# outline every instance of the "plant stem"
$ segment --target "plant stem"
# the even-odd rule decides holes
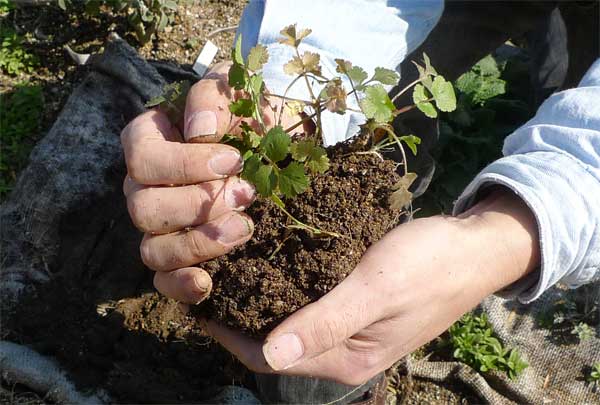
[[[419,83],[423,79],[419,78],[408,85],[402,90],[393,97],[391,101],[394,103],[398,98],[412,87]]]
[[[315,113],[306,116],[296,123],[286,129],[285,130],[286,133],[288,133],[292,131],[301,125],[310,120],[311,120],[317,116],[317,115],[316,111]]]
[[[384,127],[380,127],[385,130],[388,134],[395,142],[398,146],[401,152],[403,159],[403,163],[405,174],[404,172],[405,176],[408,173],[407,158],[402,144],[400,140],[394,132],[393,130],[386,126]]]
[[[288,225],[288,228],[297,229],[302,229],[307,231],[315,235],[324,235],[339,238],[343,236],[339,234],[334,232],[325,231],[315,227],[306,224],[295,218],[292,214],[287,211],[283,202],[278,196],[272,195],[270,198],[281,211],[292,221],[296,225]]]

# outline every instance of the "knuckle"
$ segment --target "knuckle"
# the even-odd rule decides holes
[[[333,347],[344,337],[346,328],[345,324],[335,317],[322,317],[320,318],[316,318],[310,329],[310,337],[317,351],[324,351]]]
[[[145,232],[150,231],[150,224],[149,222],[150,216],[148,215],[149,211],[148,205],[143,196],[138,191],[131,196],[127,200],[127,205],[129,214],[134,225],[140,230]]]
[[[129,175],[133,180],[139,183],[143,184],[147,173],[146,166],[147,163],[146,158],[146,148],[142,145],[138,145],[135,147],[131,147],[125,155],[126,163]]]
[[[192,257],[199,262],[203,261],[209,257],[209,253],[210,247],[205,236],[200,232],[196,230],[191,230],[193,231],[188,232],[186,238],[189,252],[190,252]]]
[[[154,258],[152,253],[152,249],[150,241],[150,238],[146,236],[142,241],[140,245],[140,256],[143,263],[148,267],[152,269],[154,269]]]
[[[192,185],[191,190],[187,197],[187,201],[185,206],[187,210],[203,223],[209,219],[210,213],[213,209],[215,205],[220,192],[224,189],[224,186],[217,181]]]
[[[381,363],[381,359],[379,355],[375,352],[371,351],[366,351],[368,352],[363,352],[358,354],[357,363],[361,365],[361,370],[366,370],[364,371],[368,373],[372,370],[376,369]]]
[[[153,279],[153,285],[156,290],[160,293],[164,295],[165,295],[162,290],[163,282],[162,277],[162,273],[155,273]]]

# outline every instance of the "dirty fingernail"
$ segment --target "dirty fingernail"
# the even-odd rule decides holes
[[[227,184],[224,198],[227,206],[235,210],[243,209],[252,203],[255,197],[255,190],[252,185],[244,180],[232,178]]]
[[[217,119],[216,114],[212,111],[201,111],[193,113],[188,119],[184,131],[185,140],[188,141],[193,138],[211,135],[215,135],[217,130]]]
[[[209,163],[210,167],[215,174],[224,176],[236,174],[240,172],[242,168],[243,164],[241,157],[238,152],[232,151],[225,151],[227,152],[222,152],[212,158]]]
[[[276,371],[287,369],[295,364],[304,355],[304,350],[302,342],[296,334],[292,333],[286,333],[266,341],[263,347],[263,353],[268,364]]]
[[[212,281],[209,275],[205,271],[201,271],[196,274],[192,277],[193,284],[189,293],[189,302],[193,302],[198,304],[202,301],[209,295],[212,288]]]
[[[220,226],[221,232],[220,236],[218,238],[219,241],[225,244],[232,244],[244,239],[252,233],[253,227],[249,219],[242,215],[235,213],[225,220]]]

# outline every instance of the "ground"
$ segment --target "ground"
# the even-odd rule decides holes
[[[175,303],[160,297],[145,280],[137,296],[97,306],[90,311],[77,313],[77,305],[88,299],[85,288],[72,285],[50,285],[38,295],[29,297],[24,306],[29,312],[20,312],[21,318],[29,318],[27,322],[9,322],[2,337],[32,345],[39,351],[59,358],[81,389],[89,389],[97,381],[103,381],[116,399],[126,402],[175,402],[209,398],[221,385],[242,384],[252,388],[252,382],[243,367],[187,322]],[[86,16],[80,9],[67,13],[55,6],[27,8],[4,13],[2,23],[23,37],[23,48],[37,58],[38,64],[31,70],[12,75],[2,72],[0,89],[6,101],[17,91],[18,86],[39,87],[43,101],[39,108],[39,118],[33,124],[32,130],[14,139],[3,139],[2,185],[4,197],[26,163],[28,152],[52,125],[69,95],[87,73],[86,67],[77,67],[63,49],[66,44],[79,53],[99,52],[109,32],[116,32],[130,42],[146,58],[190,65],[212,31],[236,26],[245,0],[212,0],[179,5],[175,23],[148,44],[141,47],[129,30],[126,20],[109,12],[93,17]],[[466,387],[408,378],[401,368],[395,367],[390,370],[389,403],[470,403],[478,401]],[[0,403],[43,404],[45,400],[21,387],[3,386],[0,392]],[[234,33],[229,29],[210,38],[222,48],[217,59],[225,58]],[[71,298],[64,314],[60,309],[65,303],[60,297],[63,293]],[[189,395],[169,396],[176,389]],[[12,142],[13,146],[10,150],[5,146]]]

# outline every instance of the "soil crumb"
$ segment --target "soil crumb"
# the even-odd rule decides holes
[[[253,336],[262,337],[293,312],[326,294],[344,279],[357,265],[366,249],[397,224],[401,213],[389,207],[388,199],[394,185],[400,178],[396,171],[396,162],[384,160],[373,154],[348,154],[346,144],[329,151],[331,166],[326,173],[312,178],[310,188],[300,196],[286,202],[286,208],[300,221],[327,231],[342,234],[340,238],[315,238],[306,232],[287,228],[290,222],[284,213],[269,200],[259,199],[246,211],[255,221],[255,233],[249,242],[226,255],[203,264],[213,279],[213,288],[210,298],[198,307],[196,312]]]

